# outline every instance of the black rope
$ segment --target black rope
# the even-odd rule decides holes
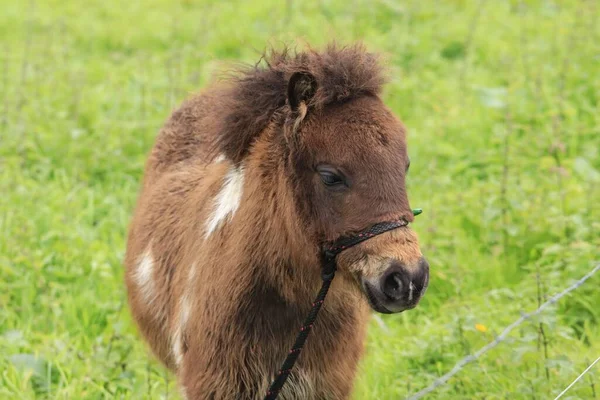
[[[398,219],[400,220],[387,221],[376,224],[365,230],[353,235],[344,236],[338,239],[330,245],[325,247],[326,250],[337,255],[344,250],[360,243],[373,237],[391,230],[408,225],[407,221],[403,219]]]
[[[285,360],[268,390],[264,400],[275,400],[286,381],[295,363],[301,352],[307,338],[311,331],[320,309],[323,304],[336,271],[336,256],[344,250],[368,239],[393,229],[407,225],[406,220],[400,220],[383,222],[374,225],[367,229],[355,235],[345,236],[340,238],[331,244],[324,246],[322,254],[322,271],[321,275],[323,282],[320,291],[312,304],[312,308],[302,325],[294,343]]]
[[[286,381],[298,357],[311,330],[327,294],[332,281],[335,275],[335,256],[326,261],[328,272],[322,274],[323,283],[319,292],[312,304],[312,307],[301,328],[292,347],[269,389],[264,400],[275,400]]]

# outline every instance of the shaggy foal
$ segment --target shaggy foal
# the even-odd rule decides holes
[[[359,231],[379,222],[397,219],[413,220],[404,180],[409,166],[404,127],[378,97],[384,80],[376,58],[358,45],[342,48],[332,45],[321,52],[273,52],[262,64],[241,72],[237,78],[215,85],[189,100],[173,113],[159,134],[148,161],[141,192],[129,234],[126,258],[126,280],[132,314],[157,357],[177,374],[183,393],[190,399],[261,399],[286,355],[320,285],[320,246],[345,234]],[[281,393],[280,399],[345,399],[350,396],[357,365],[362,352],[370,307],[378,312],[392,313],[415,307],[428,284],[428,265],[421,254],[416,235],[406,226],[375,237],[344,251],[337,257],[338,273],[306,346]]]

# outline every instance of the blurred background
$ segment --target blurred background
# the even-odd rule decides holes
[[[374,317],[355,390],[355,399],[400,399],[425,388],[463,359],[491,341],[524,312],[531,312],[600,263],[600,3],[594,0],[426,1],[422,0],[218,1],[173,0],[127,1],[3,0],[0,9],[0,373],[0,399],[179,399],[173,377],[151,359],[130,318],[125,299],[122,264],[125,236],[146,158],[159,128],[177,104],[237,62],[255,63],[266,47],[293,43],[320,46],[333,39],[346,44],[361,39],[370,50],[383,53],[392,78],[384,99],[409,128],[409,194],[412,206],[425,209],[414,224],[432,269],[430,289],[418,308],[404,314]],[[429,399],[552,399],[600,354],[600,277],[599,273],[576,290],[512,331],[506,340],[428,395]],[[600,365],[595,366],[564,398],[600,399]]]

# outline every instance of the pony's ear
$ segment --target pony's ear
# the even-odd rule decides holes
[[[308,103],[315,93],[317,88],[317,83],[315,77],[311,74],[307,72],[295,72],[289,79],[287,92],[288,102],[292,111],[297,111],[302,103]],[[306,115],[306,109],[302,114]]]

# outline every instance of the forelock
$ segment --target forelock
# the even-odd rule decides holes
[[[288,79],[295,73],[300,72],[311,74],[315,78],[317,89],[307,105],[308,109],[321,109],[331,104],[343,102],[362,96],[378,96],[385,82],[384,74],[377,55],[366,51],[361,43],[343,47],[333,42],[320,51],[310,48],[300,52],[293,51],[286,47],[281,50],[272,49],[265,52],[258,63],[253,66],[240,68],[229,81],[223,98],[224,113],[220,116],[221,122],[217,145],[219,150],[237,163],[246,155],[254,139],[272,122],[280,122],[285,120],[285,113],[290,111],[286,103],[286,91]]]

